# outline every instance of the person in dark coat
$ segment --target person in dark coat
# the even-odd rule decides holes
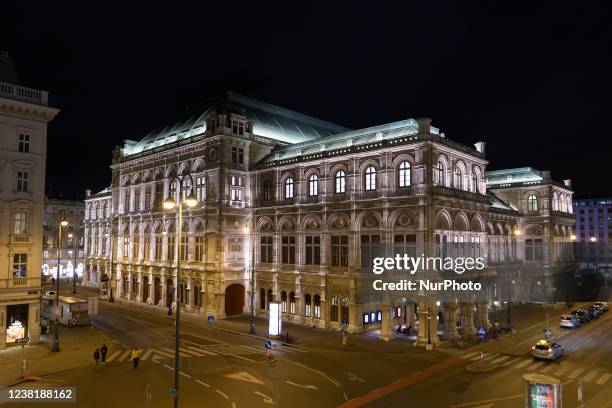
[[[100,350],[101,356],[101,364],[103,365],[105,364],[106,356],[108,352],[108,348],[105,343],[103,345]]]
[[[98,366],[98,364],[100,357],[100,351],[97,347],[93,354],[93,357],[95,361],[95,366]]]

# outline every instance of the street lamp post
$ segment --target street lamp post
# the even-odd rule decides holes
[[[73,239],[74,262],[73,265],[73,284],[72,293],[76,295],[76,276],[77,256],[77,235],[75,234],[69,233],[68,236],[71,239]]]
[[[58,239],[57,262],[56,291],[56,307],[55,314],[56,314],[54,335],[52,348],[51,351],[54,352],[60,352],[59,343],[59,302],[60,280],[61,251],[62,245],[62,227],[68,226],[68,221],[66,221],[64,212],[60,210],[59,214],[60,220],[58,226]]]
[[[180,262],[181,258],[180,247],[182,239],[182,209],[183,201],[189,208],[194,207],[197,203],[197,198],[193,193],[193,179],[189,173],[183,176],[175,176],[170,182],[170,186],[176,180],[178,181],[177,190],[179,199],[176,202],[173,197],[169,196],[164,200],[163,207],[167,210],[177,210],[178,221],[177,232],[177,243],[178,251],[176,259],[177,269],[177,282],[175,286],[176,315],[175,330],[175,353],[174,376],[174,408],[178,408],[179,392],[179,351],[180,343],[179,339],[180,333],[180,302],[178,298],[178,288],[180,280]],[[187,176],[191,182],[189,186],[189,194],[183,198],[181,197],[183,182]]]

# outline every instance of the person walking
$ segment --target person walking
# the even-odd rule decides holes
[[[138,368],[138,365],[140,357],[140,351],[137,347],[133,347],[132,352],[133,368],[136,369]]]
[[[97,347],[93,354],[93,356],[95,363],[95,365],[97,368],[100,357],[100,351]]]
[[[108,348],[105,343],[104,343],[100,350],[101,356],[101,364],[104,365],[105,365],[106,356],[108,352]]]

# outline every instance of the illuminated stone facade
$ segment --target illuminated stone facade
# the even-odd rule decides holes
[[[411,310],[420,302],[419,315],[428,310],[435,314],[435,302],[416,299],[367,299],[362,296],[361,272],[374,256],[392,256],[396,253],[433,254],[440,245],[455,243],[478,249],[487,260],[489,273],[495,274],[495,264],[509,257],[518,262],[525,255],[502,252],[499,248],[535,235],[548,244],[558,227],[559,237],[568,240],[572,225],[571,206],[556,212],[548,211],[553,190],[571,198],[571,190],[543,176],[538,183],[487,187],[484,142],[472,148],[450,141],[426,119],[410,119],[359,130],[351,130],[234,94],[228,94],[196,110],[189,118],[153,133],[138,143],[129,141],[114,153],[111,187],[86,199],[86,244],[88,280],[95,285],[106,272],[118,298],[161,307],[175,306],[176,293],[187,311],[222,318],[232,314],[250,313],[251,273],[254,269],[253,303],[256,315],[266,315],[270,300],[282,301],[283,319],[302,324],[339,330],[343,321],[351,332],[380,328],[383,340],[393,338],[393,324],[403,320],[396,309]],[[176,214],[162,211],[161,203],[169,194],[186,193],[192,186],[200,201],[196,208],[184,210],[183,241],[177,242]],[[541,203],[536,212],[524,211],[522,197],[533,190]],[[194,180],[182,186],[171,186],[172,177],[190,173]],[[558,262],[553,254],[541,252],[544,263]],[[180,277],[176,272],[176,257],[182,258]],[[480,307],[487,308],[487,299],[482,299]],[[421,325],[420,342],[423,338],[425,325]],[[470,306],[463,315],[472,315]]]

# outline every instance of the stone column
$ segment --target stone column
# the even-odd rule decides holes
[[[173,290],[170,294],[173,300],[172,304],[172,308],[176,308],[179,303],[179,297],[180,295],[179,290],[179,286],[178,286],[180,282],[178,276],[178,274],[174,274],[172,278],[173,282]]]
[[[393,313],[393,306],[390,304],[383,304],[382,307],[382,321],[379,339],[382,340],[387,341],[394,340],[395,336]]]
[[[462,303],[462,309],[464,320],[462,329],[464,334],[472,335],[476,333],[476,328],[474,324],[474,307],[472,303]]]
[[[405,309],[406,317],[406,325],[409,326],[415,327],[415,304],[409,302],[406,306],[406,311]]]
[[[132,271],[129,271],[128,274],[128,288],[127,299],[128,301],[132,300],[133,294],[133,290]]]
[[[194,304],[193,300],[194,296],[192,283],[192,279],[190,275],[188,275],[187,280],[186,286],[187,288],[187,301],[185,307],[185,311],[191,311]]]
[[[152,272],[149,272],[149,286],[148,288],[149,292],[149,296],[147,300],[147,304],[153,305],[154,299],[155,288],[154,281],[154,277]]]
[[[425,302],[419,302],[419,328],[417,340],[417,345],[426,346],[431,343],[432,347],[436,347],[439,343],[439,338],[437,332],[436,307],[434,301],[429,301]]]
[[[488,306],[487,302],[478,302],[477,305],[477,324],[484,326],[488,330],[491,326],[488,315]]]
[[[162,271],[160,275],[161,296],[160,297],[159,306],[167,307],[167,292],[166,277],[164,272]]]
[[[138,292],[137,292],[135,301],[140,304],[143,300],[144,292],[144,283],[141,270],[140,272],[139,270],[137,274],[138,288]]]
[[[454,301],[450,303],[443,303],[444,327],[444,337],[447,339],[452,339],[457,337],[456,322],[457,324],[457,305]]]
[[[38,344],[40,340],[40,307],[39,303],[32,303],[28,305],[28,334],[27,334],[30,338],[30,344]]]

